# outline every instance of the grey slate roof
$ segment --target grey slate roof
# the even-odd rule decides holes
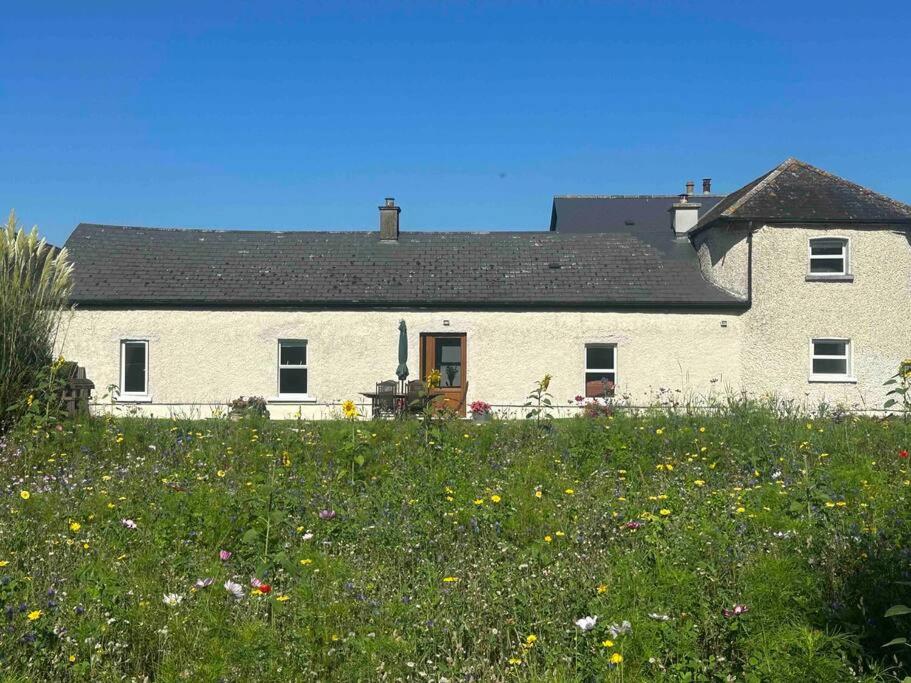
[[[652,234],[664,239],[672,239],[670,211],[672,205],[680,200],[679,195],[605,195],[601,196],[558,196],[554,198],[550,228],[552,231],[580,233],[605,232],[630,232],[641,235]],[[724,199],[724,195],[695,195],[688,196],[688,201],[700,204],[699,214],[703,215]]]
[[[795,222],[872,223],[911,222],[911,206],[904,204],[793,158],[788,158],[781,164],[728,196],[710,211],[701,217],[692,235],[721,219],[736,220],[761,220],[784,223]]]
[[[565,234],[547,232],[447,233],[403,232],[397,242],[381,242],[377,232],[264,232],[162,229],[80,224],[65,244],[75,265],[73,301],[83,306],[284,306],[332,308],[347,307],[456,307],[587,308],[687,306],[698,307],[739,307],[747,304],[707,282],[700,273],[692,247],[683,239],[679,249],[660,249],[631,233]]]

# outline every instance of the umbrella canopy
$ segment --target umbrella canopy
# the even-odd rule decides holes
[[[409,374],[409,370],[407,366],[408,351],[407,334],[406,322],[400,319],[399,328],[398,361],[399,363],[396,374],[400,381],[405,381]]]

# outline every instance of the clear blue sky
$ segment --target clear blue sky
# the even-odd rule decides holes
[[[403,208],[402,229],[535,229],[547,226],[553,194],[679,192],[688,178],[714,177],[716,189],[730,191],[792,155],[911,203],[911,57],[909,4],[808,2],[437,3],[233,2],[5,2],[0,25],[0,210],[16,209],[22,220],[61,244],[79,221],[138,225],[264,228],[376,228],[378,203],[393,194]]]

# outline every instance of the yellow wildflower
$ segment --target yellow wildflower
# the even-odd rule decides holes
[[[343,416],[347,419],[352,420],[358,417],[358,412],[356,404],[352,400],[348,400],[344,401],[341,405]]]
[[[611,655],[610,660],[611,664],[618,665],[623,662],[623,656],[619,653],[616,652]]]
[[[81,524],[78,522],[74,521],[70,523],[69,527],[70,531],[74,532],[74,533],[78,532],[81,528]]]
[[[313,560],[308,558],[304,558],[306,559],[302,559],[298,562],[303,566],[307,566],[313,563]]]
[[[671,515],[671,511],[669,509],[663,508],[658,513],[662,516],[667,516]]]
[[[459,581],[458,577],[450,576],[446,576],[448,577],[443,578],[443,582],[447,583],[451,583]]]
[[[275,598],[279,602],[285,602],[289,600],[289,596],[285,595],[280,595]]]
[[[549,543],[553,541],[552,536],[548,535],[545,535],[544,538],[545,542]]]
[[[608,639],[601,642],[602,646],[606,648],[610,648],[614,646],[614,642]]]
[[[43,612],[40,610],[35,610],[28,613],[27,617],[30,621],[34,621],[38,619],[42,616]]]
[[[495,494],[490,496],[490,500],[494,503],[497,504],[501,502],[501,498],[499,495]]]
[[[24,490],[20,491],[20,498],[24,500],[28,500],[30,498],[30,494],[27,490]]]
[[[566,488],[564,492],[567,495],[574,495],[574,489],[570,488]]]

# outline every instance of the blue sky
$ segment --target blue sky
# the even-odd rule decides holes
[[[392,194],[403,208],[402,229],[535,229],[547,227],[553,194],[679,192],[686,180],[712,176],[717,190],[733,190],[791,155],[911,203],[911,59],[907,34],[911,13],[909,4],[616,2],[574,3],[103,2],[9,3],[0,22],[0,212],[15,208],[21,219],[61,244],[79,221],[138,225],[281,229],[376,228],[378,203]]]

